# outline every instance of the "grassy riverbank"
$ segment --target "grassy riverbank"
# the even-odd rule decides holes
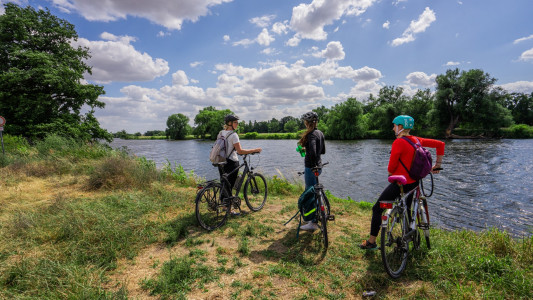
[[[0,240],[0,298],[145,299],[207,298],[266,299],[358,299],[365,290],[375,290],[378,298],[469,298],[533,298],[533,238],[513,239],[507,233],[496,230],[481,232],[432,230],[432,250],[424,248],[413,254],[403,278],[392,280],[384,273],[379,252],[364,252],[355,246],[367,236],[371,214],[370,205],[331,197],[336,220],[330,223],[330,247],[327,253],[322,252],[314,234],[303,233],[296,239],[296,221],[283,225],[295,212],[297,199],[303,187],[278,177],[269,178],[269,199],[264,209],[259,212],[230,218],[225,226],[211,233],[201,230],[196,224],[194,213],[195,185],[200,179],[180,168],[165,167],[157,171],[155,164],[143,158],[135,158],[100,145],[85,146],[54,136],[31,147],[22,140],[10,138],[6,143],[6,155],[0,159]]]

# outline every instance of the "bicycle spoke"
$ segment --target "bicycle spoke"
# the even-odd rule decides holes
[[[398,209],[394,209],[388,218],[387,228],[382,228],[381,237],[381,247],[382,261],[387,272],[392,278],[398,278],[405,267],[407,261],[408,249],[408,244],[403,239],[404,234],[407,232],[407,229],[405,217]]]
[[[227,218],[230,208],[228,204],[221,201],[221,194],[220,185],[209,185],[201,190],[197,195],[196,204],[196,216],[197,220],[202,227],[207,230],[212,230],[217,228],[224,224]]]

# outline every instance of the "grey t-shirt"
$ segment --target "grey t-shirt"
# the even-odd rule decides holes
[[[237,133],[233,131],[231,130],[223,130],[222,129],[221,134],[226,137],[227,145],[227,150],[226,148],[227,153],[231,153],[231,155],[227,158],[237,162],[239,161],[239,159],[236,150],[234,152],[234,144],[239,143],[240,143],[240,141]],[[229,135],[229,134],[233,132],[234,132],[233,134]]]

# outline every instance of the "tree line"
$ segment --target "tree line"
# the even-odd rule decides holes
[[[323,106],[313,109],[319,116],[318,128],[330,139],[341,139],[384,138],[391,137],[392,120],[396,115],[407,114],[415,119],[414,131],[423,135],[442,138],[481,137],[496,137],[503,136],[502,129],[510,127],[516,131],[527,131],[526,134],[511,137],[533,137],[533,99],[533,94],[510,93],[499,87],[495,87],[496,79],[479,69],[464,71],[457,69],[451,69],[436,77],[436,88],[434,92],[428,90],[419,90],[412,96],[405,95],[402,87],[386,86],[380,89],[378,95],[371,94],[366,100],[360,101],[355,98],[350,98],[329,108]],[[189,133],[199,138],[214,137],[222,127],[224,116],[232,112],[228,109],[222,110],[209,106],[200,110],[194,119],[194,128],[189,127],[189,118],[182,114],[171,115],[167,123],[166,136],[173,139],[182,139]],[[240,133],[252,132],[267,133],[297,132],[305,127],[300,118],[288,116],[279,119],[273,118],[268,121],[241,121],[239,128]]]

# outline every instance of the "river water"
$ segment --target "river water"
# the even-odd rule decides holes
[[[448,229],[463,229],[479,230],[495,227],[506,230],[516,237],[532,236],[533,229],[533,140],[519,140],[504,139],[500,140],[447,140],[443,166],[444,170],[434,176],[435,190],[429,201],[429,207],[433,223],[438,227]],[[321,183],[335,195],[344,198],[349,197],[356,201],[374,202],[387,184],[387,166],[392,140],[363,140],[359,141],[326,141],[326,153],[322,158],[324,162],[329,161],[321,176]],[[186,171],[193,170],[195,174],[208,179],[216,179],[218,172],[209,161],[208,156],[213,142],[198,140],[175,141],[155,140],[125,140],[115,139],[110,145],[114,148],[126,147],[130,153],[152,160],[160,167],[168,162],[174,166],[180,163]],[[252,163],[262,173],[269,176],[283,176],[290,180],[303,181],[303,177],[298,177],[296,173],[303,170],[303,159],[295,150],[297,140],[242,140],[241,145],[245,148],[263,147],[261,155],[252,156]]]

